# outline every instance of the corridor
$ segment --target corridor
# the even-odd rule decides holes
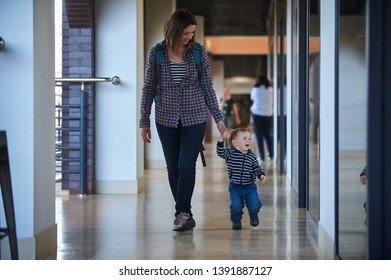
[[[57,192],[56,203],[56,220],[58,231],[57,251],[49,255],[45,259],[72,260],[208,260],[214,259],[227,260],[309,260],[325,259],[317,245],[316,230],[306,210],[297,208],[296,195],[290,187],[285,186],[284,180],[272,166],[263,166],[267,177],[267,182],[263,185],[258,182],[259,191],[263,206],[260,213],[260,227],[256,231],[250,228],[249,219],[245,212],[242,231],[232,231],[229,219],[229,200],[225,162],[216,155],[214,144],[208,144],[205,152],[207,167],[202,167],[201,160],[198,161],[196,186],[193,198],[193,212],[196,223],[195,229],[185,232],[172,232],[173,212],[174,206],[164,170],[145,170],[145,191],[137,195],[110,195],[70,196],[62,192]]]

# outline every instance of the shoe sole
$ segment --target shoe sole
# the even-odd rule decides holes
[[[251,229],[251,230],[255,230],[256,231],[261,229],[261,227],[259,223],[257,226],[254,226],[250,225]]]

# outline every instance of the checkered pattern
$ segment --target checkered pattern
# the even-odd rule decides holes
[[[155,104],[155,118],[156,122],[165,127],[177,127],[178,121],[185,127],[205,122],[207,118],[207,110],[208,108],[216,123],[223,120],[223,116],[219,108],[216,95],[210,77],[210,62],[207,53],[202,46],[201,61],[202,68],[200,80],[198,76],[198,71],[193,56],[190,44],[185,52],[186,74],[179,86],[175,84],[171,77],[169,60],[166,49],[163,46],[163,56],[161,68],[161,102]],[[155,57],[155,46],[150,51],[147,61],[142,92],[141,105],[140,127],[150,127],[150,117],[156,81]]]

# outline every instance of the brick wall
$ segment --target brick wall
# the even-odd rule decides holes
[[[85,24],[86,21],[79,21],[84,24],[79,24],[73,20],[71,25],[68,18],[74,17],[70,13],[78,13],[73,9],[67,7],[69,1],[64,1],[63,18],[63,56],[62,60],[63,66],[63,77],[95,77],[95,71],[94,50],[95,52],[93,13],[87,13],[86,16],[93,17],[88,19],[90,24]],[[77,149],[72,149],[80,146],[80,136],[78,132],[72,130],[80,127],[80,121],[67,118],[80,117],[80,109],[68,107],[70,105],[80,105],[81,99],[81,83],[63,83],[62,88],[63,121],[62,125],[63,129],[62,142],[62,155],[63,159],[62,166],[62,189],[69,190],[70,194],[80,194],[80,165],[76,159],[80,159],[80,151]],[[84,186],[86,194],[92,194],[94,189],[94,181],[95,175],[94,162],[95,136],[94,118],[95,112],[94,87],[94,83],[84,83],[84,93],[86,96],[86,161],[85,184]],[[86,5],[89,5],[89,11],[93,10],[93,1],[84,1]]]

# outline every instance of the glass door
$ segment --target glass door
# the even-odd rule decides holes
[[[366,153],[367,117],[367,80],[366,35],[366,2],[361,0],[347,1],[339,0],[339,17],[338,68],[338,93],[337,97],[338,107],[338,171],[338,212],[337,255],[343,259],[366,259],[366,236],[367,232],[365,203],[366,199],[366,182],[360,180],[360,175],[367,163]]]
[[[319,210],[320,206],[320,189],[319,172],[320,160],[319,156],[320,146],[319,136],[320,126],[319,128],[320,120],[319,108],[320,106],[320,27],[320,6],[318,0],[311,0],[309,8],[310,9],[309,20],[309,38],[308,59],[309,63],[307,100],[309,100],[308,105],[307,131],[308,153],[308,167],[307,180],[308,184],[307,189],[307,208],[315,222],[318,222],[320,218]]]

